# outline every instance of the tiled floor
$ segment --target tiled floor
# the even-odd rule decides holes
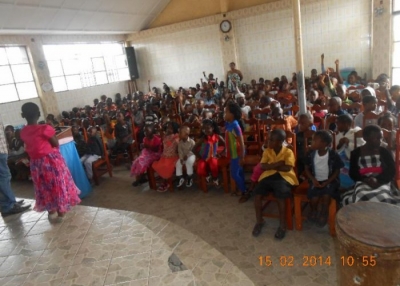
[[[279,221],[268,219],[261,235],[257,238],[252,237],[251,231],[255,221],[252,202],[238,205],[237,198],[224,194],[222,190],[210,189],[208,194],[204,194],[195,188],[162,194],[149,190],[147,185],[137,188],[131,186],[132,179],[123,167],[114,168],[114,178],[103,177],[99,186],[59,224],[49,224],[47,215],[30,211],[21,215],[0,220],[0,285],[193,285],[337,285],[336,270],[337,241],[329,236],[327,228],[321,229],[305,224],[303,231],[288,231],[284,241],[276,241],[273,237]],[[303,267],[303,258],[311,256],[331,257],[331,265]],[[20,197],[33,198],[32,185],[28,182],[13,183],[14,192]],[[272,266],[260,266],[259,257],[271,256]],[[280,265],[280,261],[295,259],[293,267]]]

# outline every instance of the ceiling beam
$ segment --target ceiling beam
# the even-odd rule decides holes
[[[228,0],[220,0],[221,13],[227,13],[229,10],[229,5]]]

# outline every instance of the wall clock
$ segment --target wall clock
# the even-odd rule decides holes
[[[231,30],[232,26],[231,22],[228,20],[223,20],[220,25],[220,28],[223,33],[227,33]]]

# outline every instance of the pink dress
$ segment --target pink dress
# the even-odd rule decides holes
[[[23,128],[21,132],[21,139],[25,142],[26,150],[31,159],[30,163],[31,175],[34,186],[36,203],[34,209],[39,212],[44,211],[56,211],[66,213],[71,207],[80,203],[79,195],[80,191],[76,186],[61,154],[58,148],[53,148],[48,140],[55,135],[55,131],[51,126],[47,125],[28,125]]]
[[[166,179],[171,178],[175,170],[175,164],[179,158],[177,149],[179,140],[179,134],[171,134],[173,135],[166,136],[163,141],[163,146],[164,150],[160,160],[153,163],[152,166],[155,171],[163,178]]]
[[[161,155],[161,151],[162,143],[161,138],[156,135],[155,134],[151,140],[149,140],[146,136],[143,140],[143,143],[148,144],[152,147],[158,147],[158,151],[156,152],[146,148],[143,149],[139,157],[133,161],[131,168],[131,176],[137,176],[146,172],[148,167],[150,167],[153,163],[154,162],[160,159]]]

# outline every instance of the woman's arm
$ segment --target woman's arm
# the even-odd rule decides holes
[[[52,147],[59,147],[59,142],[56,136],[55,135],[49,139],[49,141]]]
[[[243,79],[243,75],[241,71],[239,70],[237,70],[237,71],[241,82]]]

